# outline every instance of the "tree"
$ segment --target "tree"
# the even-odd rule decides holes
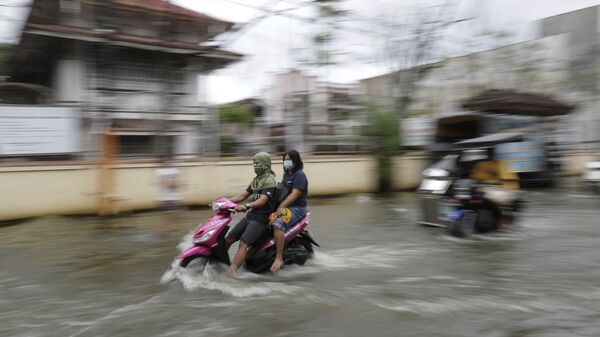
[[[219,137],[220,144],[220,152],[221,156],[225,156],[234,154],[239,145],[238,143],[234,138],[230,136],[225,135]]]
[[[446,28],[455,23],[465,21],[461,19],[457,20],[451,18],[451,11],[454,7],[453,1],[447,1],[440,5],[434,6],[415,6],[407,10],[405,16],[399,16],[395,13],[384,14],[378,24],[383,30],[383,57],[392,75],[392,86],[393,108],[401,119],[406,116],[418,84],[426,75],[428,71],[436,67],[435,61],[437,57],[438,42],[442,37]]]
[[[5,77],[3,76],[8,76],[9,68],[8,61],[9,63],[9,58],[14,48],[14,45],[10,44],[0,44],[0,78]]]
[[[225,104],[218,107],[218,113],[220,121],[224,123],[236,124],[244,126],[253,126],[255,117],[249,107],[249,106],[241,104]]]
[[[382,192],[390,192],[393,184],[392,178],[393,155],[400,144],[399,139],[399,121],[398,116],[392,109],[381,108],[374,104],[370,104],[369,108],[369,126],[367,130],[367,134],[372,141],[371,146],[377,164],[378,182],[378,189]]]
[[[315,7],[317,11],[317,16],[316,21],[319,27],[319,32],[314,35],[312,39],[312,42],[316,50],[314,64],[320,67],[329,65],[334,63],[333,58],[333,53],[331,49],[331,44],[335,37],[335,24],[346,12],[340,9],[340,5],[344,0],[313,0],[312,3]]]
[[[390,71],[390,92],[391,98],[389,106],[376,108],[371,114],[372,138],[374,142],[381,191],[390,191],[393,185],[392,178],[392,157],[400,144],[399,124],[401,119],[409,116],[409,108],[414,99],[414,94],[419,84],[430,70],[439,66],[436,62],[438,43],[447,27],[464,20],[453,19],[450,10],[454,8],[452,1],[446,1],[442,5],[434,6],[415,6],[404,11],[405,15],[398,15],[398,11],[388,11],[377,18],[374,25],[381,35],[382,39],[381,59],[387,66]]]

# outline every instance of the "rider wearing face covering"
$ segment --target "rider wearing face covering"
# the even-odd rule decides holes
[[[276,250],[276,255],[273,263],[270,269],[271,272],[276,272],[282,268],[284,263],[283,256],[283,251],[285,244],[285,232],[287,231],[306,215],[307,209],[308,179],[303,171],[303,163],[297,150],[288,150],[283,157],[283,161],[284,175],[282,181],[283,187],[289,192],[279,206],[276,212],[270,216],[269,220],[272,221]]]
[[[242,264],[244,262],[248,246],[254,244],[267,227],[268,223],[267,217],[271,212],[275,211],[275,202],[273,199],[273,195],[277,186],[275,174],[271,168],[271,158],[269,154],[265,152],[260,152],[255,155],[253,159],[253,168],[256,175],[251,182],[245,191],[238,195],[229,199],[236,203],[240,203],[250,197],[252,202],[236,205],[236,211],[248,211],[245,217],[227,234],[226,241],[228,249],[235,241],[240,240],[239,248],[225,276],[232,276]]]
[[[256,175],[253,179],[247,191],[253,193],[266,189],[275,188],[277,185],[275,173],[271,168],[271,158],[269,154],[265,152],[260,152],[255,155],[253,161],[254,171]]]

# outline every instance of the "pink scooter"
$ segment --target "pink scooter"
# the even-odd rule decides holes
[[[234,209],[236,204],[225,198],[219,198],[210,205],[215,213],[206,221],[198,226],[193,236],[193,246],[186,249],[179,255],[180,266],[187,267],[196,266],[203,269],[207,262],[219,262],[229,265],[230,261],[225,242],[225,236],[229,228],[229,224],[236,213]],[[307,213],[305,217],[299,221],[285,233],[284,264],[294,264],[303,265],[313,254],[313,245],[319,246],[306,229],[311,213]],[[275,254],[275,247],[272,230],[267,229],[254,245],[249,248],[244,266],[249,271],[256,273],[262,273],[268,271],[274,260]]]

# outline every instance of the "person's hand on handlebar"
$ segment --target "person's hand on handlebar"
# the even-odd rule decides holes
[[[236,205],[235,210],[235,211],[240,212],[244,212],[250,209],[245,205],[240,204]]]

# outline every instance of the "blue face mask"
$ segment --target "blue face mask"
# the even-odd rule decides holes
[[[292,171],[291,170],[293,166],[293,162],[290,160],[284,160],[283,163],[283,167],[286,172]]]

